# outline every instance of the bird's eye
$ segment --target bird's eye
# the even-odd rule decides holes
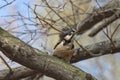
[[[70,35],[71,35],[71,33],[67,34]]]
[[[66,35],[72,35],[74,33],[72,32],[71,32]]]

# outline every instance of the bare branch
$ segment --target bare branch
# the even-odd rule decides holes
[[[75,10],[74,5],[72,1],[73,0],[69,0],[69,1],[71,4],[73,17],[75,27],[77,24],[75,14]]]
[[[57,31],[63,33],[62,31],[56,28],[51,24],[44,19],[43,19],[38,16],[41,16],[37,14],[36,10],[36,6],[35,5],[34,12],[34,13],[36,17],[40,22],[41,24],[41,21],[45,22],[47,24],[52,28]],[[29,5],[29,7],[30,7],[30,6]],[[31,9],[32,9],[32,8],[31,7]]]
[[[104,28],[105,28],[110,24],[119,18],[120,18],[120,11],[116,11],[115,14],[103,21],[103,23],[101,25],[97,26],[98,27],[91,31],[92,32],[88,35],[92,37],[94,36],[100,31]]]
[[[14,2],[16,1],[14,0],[10,2],[4,1],[7,3],[4,5],[0,6],[0,9],[9,5],[13,3]]]
[[[71,61],[71,63],[74,63],[79,61],[84,60],[95,57],[96,56],[94,56],[89,54],[89,53],[96,54],[102,54],[97,56],[96,57],[97,57],[108,54],[115,54],[116,52],[120,52],[120,38],[116,39],[115,39],[112,41],[115,46],[115,48],[113,48],[113,44],[112,46],[111,41],[107,40],[106,41],[100,42],[86,46],[85,45],[85,49],[87,49],[88,52],[85,51],[85,50],[77,49],[76,53],[77,51],[77,53],[78,54],[74,55]]]
[[[117,31],[119,27],[120,29],[120,23],[115,29],[111,35],[111,37],[112,39],[114,35]]]
[[[81,22],[79,22],[79,24],[77,26],[78,34],[82,34],[93,27],[95,25],[99,22],[105,19],[105,18],[109,18],[110,17],[116,13],[116,11],[119,11],[120,1],[118,0],[114,1],[114,0],[111,1],[107,3],[109,4],[105,4],[107,5],[101,7],[97,1],[97,3],[100,8],[95,10],[96,11],[92,13],[94,14],[89,15],[86,19]]]
[[[82,51],[86,51],[84,52],[88,54],[91,56],[96,57],[102,55],[102,53],[95,54],[91,52],[90,52],[84,47],[75,39],[74,38],[75,41],[79,46],[82,50]],[[74,54],[79,54],[79,49],[76,49],[76,53]]]
[[[67,26],[71,28],[70,24],[68,24],[68,22],[61,17],[54,9],[50,6],[46,0],[43,0],[43,1],[47,6],[47,7],[53,11],[63,22],[67,24]]]
[[[81,22],[79,23],[77,27],[78,33],[78,34],[82,34],[86,31],[93,27],[94,25],[103,20],[106,18],[107,18],[113,15],[117,10],[115,9],[111,9],[113,10],[102,11],[101,13],[101,11],[98,13],[99,12],[95,13],[94,13]]]
[[[5,64],[9,69],[9,73],[12,73],[12,69],[11,68],[2,56],[0,54],[0,57]]]

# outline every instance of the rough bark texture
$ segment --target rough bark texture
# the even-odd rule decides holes
[[[17,62],[25,66],[30,68],[31,69],[41,72],[50,77],[52,77],[58,80],[97,80],[89,74],[84,72],[84,71],[81,70],[76,67],[71,65],[68,63],[66,63],[52,56],[50,56],[46,54],[44,54],[44,53],[32,48],[32,47],[27,44],[26,44],[17,38],[13,36],[6,31],[1,28],[0,29],[0,49],[6,56],[12,60]]]

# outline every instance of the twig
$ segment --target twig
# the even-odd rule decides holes
[[[63,32],[56,28],[51,24],[45,20],[40,18],[37,13],[36,10],[36,6],[34,9],[34,13],[36,17],[37,19],[38,17],[39,22],[41,20],[49,25],[50,25],[50,27],[59,32],[63,33]]]
[[[116,47],[111,37],[106,33],[105,33],[104,29],[103,31],[104,33],[110,41],[112,45],[111,44],[111,48],[115,49]]]
[[[67,24],[67,26],[71,28],[71,27],[66,20],[63,19],[54,9],[50,6],[46,0],[42,0],[44,3],[45,1],[45,3],[49,9],[51,9],[62,21]]]
[[[91,52],[90,52],[85,48],[75,39],[74,39],[76,42],[80,47],[80,48],[84,49],[82,50],[84,51],[90,55],[90,56],[94,56],[94,57],[102,55],[102,53],[99,53],[95,54]],[[84,53],[83,55],[85,55]],[[78,52],[79,52],[79,51],[78,50]]]
[[[115,29],[113,33],[112,32],[111,37],[112,39],[115,33],[116,31],[117,33],[117,31],[120,26],[120,23]]]
[[[6,4],[0,7],[0,9],[9,5],[13,3],[15,0],[12,1],[8,3],[7,1]]]
[[[74,6],[72,1],[70,0],[69,0],[71,4],[73,16],[74,23],[75,27],[77,25],[75,15]]]
[[[9,68],[9,72],[12,73],[12,69],[11,68],[2,56],[0,54],[0,57],[8,68]]]

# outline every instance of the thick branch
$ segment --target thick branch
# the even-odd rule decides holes
[[[37,72],[30,69],[22,66],[23,67],[20,67],[12,69],[13,71],[13,73],[11,74],[9,74],[9,70],[8,69],[6,70],[1,70],[0,73],[0,80],[16,80],[24,78],[28,76],[30,76],[36,74]]]
[[[84,50],[79,49],[76,55],[74,56],[73,57],[71,61],[71,63],[77,62],[83,60],[85,60],[91,58],[100,56],[108,54],[112,54],[111,53],[113,54],[117,52],[120,52],[120,38],[116,39],[114,39],[113,42],[115,46],[115,49],[109,40],[101,42],[100,42],[86,46],[85,49],[87,49],[87,52]],[[93,55],[96,54],[95,55],[99,54],[101,55],[95,56]],[[90,54],[94,54],[92,55]]]
[[[101,21],[104,20],[104,19],[109,17],[113,15],[116,11],[116,9],[112,9],[112,10],[103,11],[98,13],[94,13],[81,22],[79,23],[77,27],[78,29],[78,34],[81,34],[90,29],[96,24]]]
[[[98,27],[91,31],[92,32],[88,35],[92,37],[95,35],[104,28],[106,27],[113,22],[119,18],[120,18],[120,11],[117,11],[115,14],[103,21],[103,23],[101,25],[97,26]]]
[[[79,24],[77,26],[78,34],[83,34],[83,33],[91,28],[99,22],[105,19],[106,18],[110,17],[111,16],[117,12],[115,11],[119,11],[120,3],[120,1],[119,0],[113,1],[115,0],[112,1],[104,6],[102,7],[99,8],[101,9],[94,10],[97,12],[92,14],[91,15],[81,22],[79,22]]]
[[[90,75],[91,74],[85,73],[85,72],[81,70],[76,67],[73,66],[58,59],[52,56],[50,56],[40,51],[34,49],[30,46],[21,41],[17,38],[16,38],[10,34],[6,31],[1,28],[0,29],[0,50],[8,57],[12,60],[17,62],[25,66],[30,68],[31,69],[38,71],[45,74],[47,76],[52,77],[58,80],[97,80]]]

